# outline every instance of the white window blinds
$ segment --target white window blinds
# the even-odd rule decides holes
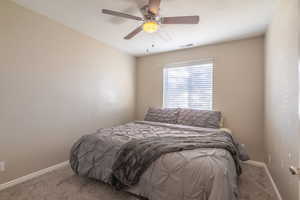
[[[163,103],[165,108],[188,108],[206,110],[212,110],[213,98],[213,62],[211,61],[209,62],[195,62],[177,65],[169,66],[164,69],[164,93],[163,95],[164,101]]]

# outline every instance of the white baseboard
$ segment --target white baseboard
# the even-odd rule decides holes
[[[266,164],[262,162],[251,160],[249,160],[245,162],[244,163],[254,166],[261,167],[265,168],[266,166]]]
[[[19,178],[13,180],[3,184],[0,184],[0,191],[5,189],[16,185],[24,182],[30,180],[39,176],[58,169],[66,166],[69,165],[69,161],[66,161],[44,169],[38,171]],[[265,163],[251,160],[244,163],[251,165],[264,168],[268,176],[275,191],[278,198],[278,200],[282,200],[282,198],[276,185],[272,177],[266,164]]]
[[[274,189],[277,196],[278,200],[282,200],[282,198],[277,186],[276,185],[267,166],[264,162],[260,162],[251,160],[244,162],[247,163],[247,164],[255,166],[264,168],[267,174],[268,178],[269,178]]]
[[[38,171],[21,177],[8,182],[3,184],[0,184],[0,191],[16,185],[32,179],[47,173],[58,169],[69,165],[69,161],[65,161],[65,162],[60,163],[56,165],[43,169]]]

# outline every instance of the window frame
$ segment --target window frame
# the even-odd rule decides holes
[[[212,94],[211,98],[212,98],[211,106],[211,110],[214,110],[215,106],[215,66],[215,59],[213,58],[208,58],[206,59],[196,60],[180,62],[167,64],[163,67],[162,76],[162,86],[163,84],[162,93],[162,108],[167,108],[165,104],[165,89],[166,91],[165,84],[165,70],[168,68],[173,68],[186,67],[195,65],[199,65],[212,64]]]

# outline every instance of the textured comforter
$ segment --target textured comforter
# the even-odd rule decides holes
[[[164,152],[153,159],[150,154],[146,167],[140,167],[144,169],[138,176],[134,176],[135,184],[125,184],[131,186],[128,191],[138,195],[146,197],[151,200],[236,200],[238,195],[237,184],[237,175],[240,171],[237,157],[238,152],[230,135],[216,129],[197,128],[193,127],[150,122],[140,121],[115,127],[100,129],[97,133],[84,136],[77,141],[72,148],[70,162],[72,168],[77,174],[100,180],[109,184],[114,184],[112,177],[121,172],[122,176],[117,180],[122,182],[124,178],[129,178],[123,175],[128,174],[130,178],[139,171],[129,165],[124,167],[124,156],[128,156],[135,152],[136,159],[134,163],[139,162],[138,166],[146,164],[136,157],[143,154],[138,154],[138,148],[143,148],[143,145],[138,145],[130,154],[124,154],[126,148],[135,146],[135,143],[154,141],[161,146],[158,138],[168,145],[185,144],[175,151]],[[212,139],[208,146],[208,138]],[[188,147],[186,143],[192,143]]]

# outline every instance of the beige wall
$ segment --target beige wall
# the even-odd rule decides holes
[[[150,106],[158,107],[162,106],[163,83],[162,76],[164,66],[169,63],[210,58],[215,58],[215,84],[214,109],[222,111],[225,118],[225,126],[233,130],[234,135],[240,142],[245,144],[251,155],[253,160],[264,161],[263,135],[263,106],[264,88],[263,84],[264,72],[264,37],[259,37],[250,39],[237,41],[220,44],[178,51],[137,58],[137,118],[142,119],[146,110]]]
[[[135,58],[127,55],[85,36],[66,27],[18,6],[6,0],[0,0],[0,7],[0,149],[0,159],[7,162],[7,170],[0,173],[0,184],[10,180],[64,161],[68,159],[69,150],[73,142],[82,135],[92,132],[99,128],[131,121],[134,117],[135,91]]]
[[[287,170],[290,165],[298,166],[298,152],[300,149],[298,102],[299,89],[298,54],[298,40],[299,16],[297,16],[298,0],[280,0],[275,15],[267,33],[266,40],[266,60],[265,83],[265,133],[266,151],[272,160],[268,165],[275,180],[279,188],[284,200],[299,200],[298,193],[298,182],[297,177],[292,177]],[[288,157],[291,152],[291,158]]]

